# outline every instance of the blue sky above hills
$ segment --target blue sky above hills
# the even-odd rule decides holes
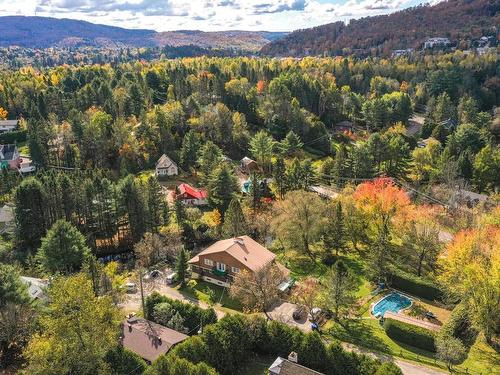
[[[32,15],[78,19],[98,23],[129,28],[145,28],[163,31],[186,29],[195,29],[207,31],[226,30],[252,30],[287,31],[314,26],[335,21],[389,13],[422,3],[420,0],[20,0],[0,0],[0,15]]]

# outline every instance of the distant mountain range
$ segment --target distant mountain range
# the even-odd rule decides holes
[[[145,29],[131,29],[95,24],[83,21],[68,19],[60,19],[44,17],[6,16],[0,18],[0,47],[17,46],[28,48],[69,47],[81,47],[85,46],[98,47],[159,47],[172,46],[176,47],[191,45],[205,48],[228,49],[236,49],[248,51],[257,51],[264,45],[285,35],[287,33],[275,32],[228,31],[215,32],[187,31],[158,32]]]
[[[410,8],[387,15],[368,17],[356,20],[351,20],[347,25],[343,22],[337,22],[312,28],[295,31],[282,38],[265,45],[261,50],[262,54],[272,56],[338,55],[390,55],[395,49],[419,48],[426,39],[432,37],[448,37],[452,43],[462,48],[467,48],[470,41],[485,35],[494,36],[493,40],[498,40],[498,35],[500,24],[500,0],[447,0],[433,6],[425,5]]]

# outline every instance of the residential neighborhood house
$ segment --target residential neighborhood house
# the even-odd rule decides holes
[[[178,167],[176,163],[167,156],[168,155],[163,154],[159,159],[157,163],[156,164],[155,171],[155,175],[158,177],[162,177],[169,176],[178,175]]]
[[[21,158],[18,150],[16,145],[12,144],[6,144],[4,145],[0,145],[0,169],[18,169],[21,162]]]
[[[424,44],[424,49],[428,49],[430,48],[447,46],[451,44],[450,40],[448,38],[444,37],[433,37],[435,38],[430,38],[425,41]]]
[[[244,270],[253,273],[275,261],[276,255],[248,236],[244,236],[238,237],[218,241],[189,260],[190,267],[194,278],[200,278],[208,282],[225,287],[229,286],[235,276]],[[277,263],[282,270],[286,277],[289,277],[289,270]]]
[[[120,338],[123,347],[135,353],[150,363],[161,355],[165,354],[177,344],[188,338],[186,334],[182,333],[145,319],[133,317],[127,319],[123,322],[121,327],[122,331]]]
[[[248,174],[259,170],[259,168],[257,162],[245,156],[240,162],[240,167],[243,172]]]
[[[297,363],[297,353],[293,352],[288,356],[288,360],[279,356],[268,369],[268,374],[271,375],[324,375],[324,374],[301,365]]]
[[[177,188],[179,193],[175,195],[175,199],[181,200],[184,205],[191,206],[201,206],[209,204],[207,200],[208,194],[205,189],[198,189],[186,183],[182,183]]]
[[[48,285],[48,280],[36,278],[31,277],[21,276],[21,281],[25,283],[28,287],[28,293],[33,300],[47,301],[46,289]]]
[[[0,234],[12,231],[14,228],[14,212],[13,207],[8,205],[4,205],[3,207],[0,207]]]
[[[0,120],[0,133],[4,133],[13,131],[17,129],[18,125],[18,120]]]

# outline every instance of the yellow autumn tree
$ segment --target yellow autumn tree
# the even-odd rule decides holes
[[[2,107],[0,107],[0,120],[4,120],[6,119],[8,114],[7,110],[6,110]]]
[[[446,249],[445,257],[441,259],[442,273],[439,278],[446,288],[450,296],[462,300],[467,306],[473,323],[484,332],[485,336],[488,341],[500,333],[500,225],[486,225],[476,229],[465,230],[458,233]]]

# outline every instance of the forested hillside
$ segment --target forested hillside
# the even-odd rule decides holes
[[[231,31],[209,32],[183,30],[158,33],[152,30],[128,29],[104,25],[95,24],[78,20],[41,17],[8,16],[0,18],[0,47],[18,46],[28,48],[36,48],[59,47],[67,48],[82,47],[100,47],[105,48],[128,47],[166,47],[192,46],[204,48],[225,49],[236,49],[248,51],[256,51],[269,42],[281,36],[285,33],[241,31]]]
[[[425,39],[432,37],[447,37],[456,45],[464,49],[468,47],[472,39],[477,39],[484,35],[497,35],[500,22],[500,3],[495,0],[447,0],[433,6],[427,5],[422,5],[387,15],[374,16],[351,21],[347,24],[339,22],[324,25],[308,29],[298,30],[279,40],[270,43],[262,48],[261,52],[265,55],[277,56],[330,55],[348,55],[354,52],[367,55],[380,55],[389,56],[394,49],[420,48]]]
[[[390,59],[326,58],[281,59],[204,57],[154,61],[134,60],[109,64],[62,65],[49,68],[24,67],[0,69],[0,119],[20,120],[17,128],[0,135],[0,367],[33,375],[101,374],[128,375],[222,375],[264,373],[276,359],[296,352],[299,364],[328,375],[403,375],[395,363],[380,363],[367,350],[406,361],[473,374],[494,373],[498,363],[500,250],[500,144],[500,60],[495,52],[482,54],[447,53]],[[137,345],[128,344],[135,314],[182,334],[183,341],[173,346],[155,333],[162,330],[150,322]],[[390,296],[403,301],[384,313],[405,314],[397,321],[389,317],[382,322],[375,306]],[[206,250],[203,263],[208,277],[198,277],[194,265]],[[220,240],[226,252],[208,250]],[[232,253],[237,253],[241,262],[231,265]],[[143,351],[161,347],[153,357]],[[356,345],[369,355],[356,354]],[[411,118],[418,109],[420,123]],[[262,253],[269,261],[261,266]]]

